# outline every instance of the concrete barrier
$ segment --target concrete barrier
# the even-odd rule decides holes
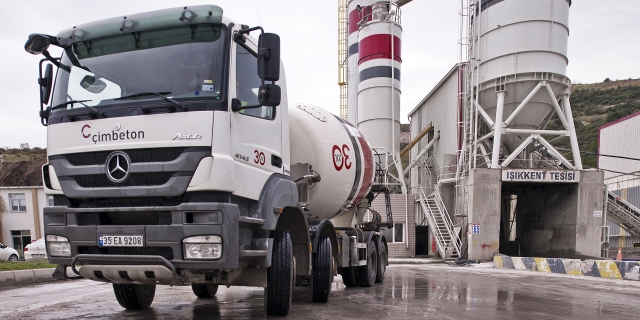
[[[534,271],[546,273],[551,273],[566,274],[576,276],[585,276],[636,281],[640,281],[640,262],[634,261],[593,260],[566,259],[556,258],[511,257],[506,256],[494,256],[494,267],[497,268]]]
[[[8,286],[12,286],[15,285],[15,277],[13,271],[4,271],[0,272],[0,287]]]
[[[46,268],[44,269],[14,270],[15,271],[0,271],[0,287],[18,286],[25,285],[32,285],[38,283],[43,283],[57,281],[52,278],[54,268]],[[67,267],[67,273],[68,279],[80,279],[82,277],[75,274]]]
[[[35,282],[35,276],[33,270],[14,270],[15,284],[17,285],[21,285],[34,284]]]

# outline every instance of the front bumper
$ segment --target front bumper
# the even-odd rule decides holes
[[[241,231],[238,205],[225,203],[185,203],[177,206],[167,207],[121,207],[99,208],[72,208],[64,206],[44,207],[45,235],[58,235],[70,239],[71,257],[53,257],[49,255],[49,261],[54,264],[71,265],[74,258],[78,255],[125,255],[134,256],[153,255],[163,257],[176,269],[200,269],[213,270],[241,268],[239,253],[241,246],[239,235]],[[183,238],[201,235],[218,235],[222,237],[223,244],[222,257],[217,260],[185,260],[182,242]],[[83,215],[97,216],[104,213],[146,214],[151,215],[155,212],[170,213],[171,221],[156,225],[113,225],[97,219],[85,219]],[[115,247],[105,248],[98,247],[98,238],[99,234],[144,235],[144,247],[120,248]],[[187,214],[208,213],[206,221],[194,221],[186,218]],[[151,261],[143,264],[153,265],[158,264]],[[87,224],[87,220],[94,221]]]

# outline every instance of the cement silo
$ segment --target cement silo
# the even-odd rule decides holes
[[[358,128],[374,148],[384,148],[389,152],[399,152],[400,116],[400,97],[401,41],[402,29],[400,23],[400,8],[388,1],[378,1],[366,6],[359,6],[358,11],[358,40],[357,80],[357,113],[356,118]],[[353,71],[350,58],[350,72],[353,76]]]
[[[470,106],[479,119],[483,119],[488,129],[484,132],[476,124],[476,132],[479,136],[475,143],[474,150],[478,148],[477,144],[493,137],[492,156],[484,156],[492,168],[507,167],[515,159],[533,166],[534,151],[544,146],[549,154],[557,158],[568,168],[582,169],[569,101],[570,89],[570,79],[566,76],[569,21],[570,0],[483,0],[476,3],[470,22],[472,34],[472,46],[470,52],[471,68],[468,75],[472,89]],[[575,164],[570,163],[540,135],[567,136],[570,140]],[[554,113],[558,116],[565,130],[544,130]]]

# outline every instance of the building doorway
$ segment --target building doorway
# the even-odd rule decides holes
[[[18,251],[18,252],[22,257],[23,253],[24,247],[32,242],[31,239],[30,230],[11,230],[11,233],[13,241],[13,248]]]
[[[427,256],[429,253],[429,232],[428,234],[429,226],[415,226],[415,256]]]

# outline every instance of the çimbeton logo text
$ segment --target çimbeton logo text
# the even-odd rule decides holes
[[[96,144],[99,142],[106,142],[122,140],[130,140],[145,139],[145,131],[132,131],[128,130],[120,132],[118,132],[122,129],[120,123],[116,123],[111,133],[104,133],[98,132],[95,134],[91,133],[91,126],[87,124],[83,125],[81,131],[82,137],[86,139],[89,138]]]

